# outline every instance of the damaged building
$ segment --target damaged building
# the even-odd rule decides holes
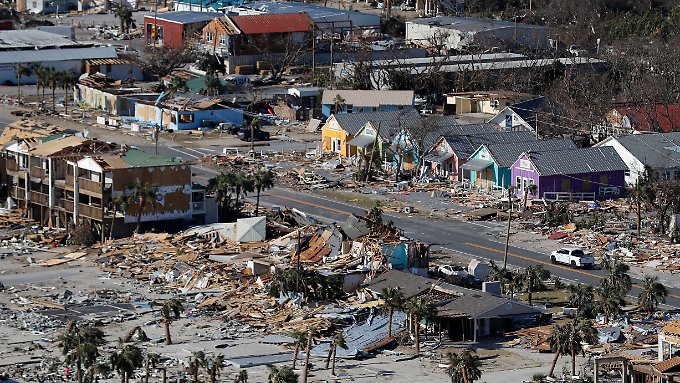
[[[114,144],[67,134],[59,134],[51,136],[20,140],[5,146],[6,168],[8,176],[8,193],[15,200],[18,207],[24,210],[29,217],[48,227],[64,227],[70,222],[78,224],[85,221],[103,234],[102,226],[113,225],[115,229],[114,236],[130,234],[135,227],[138,219],[144,224],[151,222],[176,223],[181,224],[192,219],[192,189],[190,165],[173,158],[150,154],[137,150],[129,150]],[[134,185],[138,182],[156,189],[155,201],[147,201],[140,214],[140,199],[131,197],[137,192]],[[121,195],[129,196],[126,210],[121,211],[113,206],[114,200]]]

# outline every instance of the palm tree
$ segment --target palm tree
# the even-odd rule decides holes
[[[669,293],[665,286],[661,283],[659,281],[657,276],[651,276],[645,275],[642,286],[642,288],[638,296],[638,304],[641,309],[648,312],[649,316],[651,317],[654,310],[658,307],[659,303],[666,303],[666,297]]]
[[[294,372],[291,368],[286,366],[279,368],[272,365],[268,365],[269,372],[268,379],[268,383],[297,383],[298,381],[299,375]]]
[[[120,5],[117,10],[115,16],[119,18],[120,22],[120,33],[128,32],[129,34],[130,28],[134,21],[133,18],[132,11],[128,8],[122,5]]]
[[[392,328],[393,314],[395,309],[397,310],[402,308],[404,300],[403,293],[397,288],[390,287],[386,287],[381,291],[381,295],[383,299],[382,308],[383,306],[383,311],[386,311],[388,315],[388,337],[392,337]]]
[[[515,283],[520,281],[514,273],[510,270],[506,268],[500,268],[492,259],[489,263],[490,271],[486,278],[487,281],[496,281],[500,282],[501,286],[501,293],[507,294],[510,288],[513,288]]]
[[[606,284],[600,284],[602,285],[595,289],[595,298],[593,309],[594,312],[603,314],[605,318],[604,324],[608,324],[610,319],[621,315],[622,311],[621,306],[625,304],[624,296],[619,288]]]
[[[99,347],[106,343],[105,336],[101,329],[93,327],[78,327],[74,322],[69,321],[65,330],[59,337],[59,341],[62,352],[66,357],[64,362],[69,365],[76,364],[77,383],[83,383],[83,368],[90,369],[97,365],[97,360],[99,356]]]
[[[248,383],[248,374],[246,370],[240,370],[238,375],[237,376],[234,380],[234,383]]]
[[[593,326],[591,320],[586,320],[579,318],[577,318],[568,324],[567,330],[569,351],[571,355],[571,372],[573,377],[576,373],[576,354],[580,353],[585,356],[585,351],[582,346],[581,343],[594,344],[598,343],[598,331]]]
[[[253,180],[254,186],[256,193],[256,205],[255,216],[257,216],[259,212],[260,199],[260,195],[262,191],[269,189],[274,187],[274,177],[272,173],[267,169],[263,168],[254,173]]]
[[[294,340],[295,348],[292,363],[292,369],[296,369],[296,364],[300,350],[306,347],[307,338],[307,334],[303,332],[299,331],[295,331],[289,334]]]
[[[200,370],[199,369],[205,362],[206,357],[204,351],[198,351],[193,353],[193,361],[190,357],[189,366],[189,370],[193,378],[192,381],[194,383],[199,383],[199,374]]]
[[[30,76],[32,73],[31,67],[28,65],[26,65],[19,63],[16,67],[17,89],[18,104],[22,104],[21,95],[21,81],[23,76]]]
[[[144,357],[141,349],[133,344],[123,345],[122,339],[118,350],[111,354],[110,359],[111,368],[117,371],[121,377],[121,383],[127,383],[136,369],[142,367],[144,362]]]
[[[559,356],[567,354],[569,348],[568,344],[569,338],[568,340],[569,333],[567,324],[557,324],[553,326],[550,335],[548,338],[548,343],[550,344],[551,350],[555,353],[548,376],[553,376],[554,370]]]
[[[337,114],[344,110],[345,106],[345,99],[338,94],[334,98],[333,102],[334,108],[333,113]]]
[[[174,320],[179,319],[181,313],[184,309],[182,302],[178,299],[174,298],[170,298],[162,302],[156,302],[152,303],[152,307],[160,307],[160,311],[163,322],[166,337],[165,342],[166,346],[172,344],[171,336],[170,331],[170,323]]]
[[[546,288],[543,281],[550,278],[550,272],[542,267],[541,265],[534,265],[526,268],[526,272],[523,277],[524,281],[524,285],[526,289],[528,296],[528,301],[529,305],[533,305],[532,296],[533,291],[541,290]]]
[[[569,300],[570,307],[575,307],[577,310],[577,315],[581,317],[586,317],[586,315],[589,315],[592,310],[593,303],[594,299],[594,290],[593,286],[584,284],[572,284],[567,287],[570,293]]]
[[[199,361],[202,367],[204,367],[210,379],[210,383],[215,383],[220,374],[220,372],[224,367],[224,356],[220,354],[213,357],[205,357],[205,356],[201,359]]]
[[[219,210],[219,220],[223,222],[237,217],[242,207],[240,197],[243,194],[254,191],[255,185],[253,180],[242,172],[236,172],[222,173],[209,180],[207,187],[207,191],[213,195],[217,203]]]
[[[158,202],[157,195],[157,187],[142,183],[141,179],[136,179],[136,180],[132,187],[133,191],[132,200],[136,201],[139,205],[137,217],[137,224],[135,232],[137,235],[140,231],[141,223],[141,217],[144,210],[149,204],[151,208],[154,208]]]
[[[206,74],[204,79],[205,87],[200,91],[204,95],[213,97],[222,93],[222,85],[221,81],[218,76],[212,73]]]
[[[149,383],[150,372],[151,368],[156,368],[160,361],[160,355],[156,353],[151,352],[147,352],[145,355],[145,361],[144,365],[145,371],[145,383]]]
[[[318,335],[318,330],[314,327],[309,327],[307,334],[307,338],[305,346],[305,362],[304,366],[303,373],[302,383],[307,383],[309,367],[310,350],[313,343],[315,339]]]
[[[117,212],[119,211],[124,213],[127,209],[130,203],[130,197],[126,195],[118,195],[112,202],[112,217],[111,222],[109,239],[110,241],[113,239],[114,227]]]
[[[50,69],[52,68],[43,67],[38,64],[37,63],[34,67],[33,71],[36,77],[37,83],[37,90],[43,89],[40,94],[40,106],[42,110],[44,108],[45,94],[45,90],[48,85],[49,79],[48,80]]]
[[[424,320],[428,321],[432,319],[436,316],[436,310],[427,296],[416,296],[408,300],[406,306],[407,309],[412,318],[413,328],[415,339],[416,354],[420,354],[420,321]]]
[[[185,90],[187,89],[186,81],[182,78],[177,76],[173,76],[171,79],[169,86],[169,91],[173,93]]]
[[[527,208],[527,203],[528,195],[530,194],[534,196],[535,196],[538,190],[538,189],[537,185],[533,184],[531,184],[526,187],[524,191],[523,201],[522,205],[525,211]]]
[[[621,290],[622,295],[625,296],[632,287],[632,282],[629,275],[630,267],[619,259],[618,256],[610,259],[606,258],[603,259],[602,264],[603,268],[609,272],[607,276],[601,281],[601,285],[607,284]]]
[[[476,380],[480,379],[482,374],[480,369],[481,363],[479,358],[476,354],[474,350],[465,349],[460,354],[451,352],[447,353],[447,357],[449,365],[447,369],[447,373],[451,378],[451,383],[472,383]]]
[[[337,348],[339,347],[343,349],[349,349],[343,334],[340,330],[334,337],[331,342],[325,368],[328,369],[329,361],[332,360],[332,364],[331,375],[335,377],[335,372],[336,358]]]
[[[48,68],[46,78],[52,94],[52,110],[56,113],[56,93],[55,95],[56,90],[59,85],[60,81],[60,77],[59,73],[52,68]]]
[[[65,92],[64,100],[64,104],[65,114],[68,114],[68,105],[70,89],[77,83],[78,79],[78,75],[75,73],[69,70],[65,71],[58,72],[59,85]]]
[[[84,383],[93,383],[98,380],[97,376],[100,375],[107,378],[111,371],[109,364],[105,363],[101,363],[97,362],[88,367],[84,375]]]

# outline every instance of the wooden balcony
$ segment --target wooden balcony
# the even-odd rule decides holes
[[[46,170],[40,167],[36,167],[34,166],[30,168],[30,176],[33,177],[44,178],[47,174]]]
[[[6,167],[7,171],[16,172],[20,171],[19,170],[19,166],[18,164],[15,160],[11,159],[7,159],[6,163]]]
[[[100,195],[102,194],[102,183],[79,177],[78,180],[79,190],[81,191],[85,191],[93,193]]]
[[[49,197],[48,195],[33,191],[30,191],[29,194],[30,202],[36,204],[42,205],[44,206],[48,206],[49,202]]]
[[[86,217],[91,218],[98,220],[102,220],[103,216],[103,210],[101,207],[95,206],[91,206],[83,204],[79,204],[79,215]]]

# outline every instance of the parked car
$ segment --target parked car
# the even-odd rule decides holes
[[[269,132],[259,129],[254,129],[254,141],[262,141],[269,140],[270,136]],[[251,141],[251,132],[249,127],[245,127],[238,130],[237,136],[240,140],[245,141]]]
[[[443,266],[439,266],[438,271],[441,275],[450,276],[455,276],[459,277],[464,278],[468,277],[468,273],[464,267],[456,265],[441,265]]]
[[[553,264],[559,263],[569,265],[574,268],[581,267],[593,269],[595,263],[594,258],[591,253],[585,251],[577,247],[566,247],[552,252],[550,258]]]

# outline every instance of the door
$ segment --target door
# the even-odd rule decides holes
[[[562,181],[562,185],[561,192],[571,193],[571,179],[567,178],[563,178]]]

